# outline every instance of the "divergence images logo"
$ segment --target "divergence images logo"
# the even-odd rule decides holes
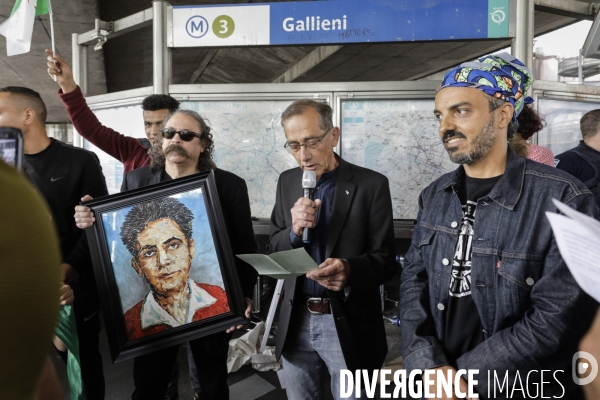
[[[186,26],[186,31],[188,35],[194,38],[201,38],[207,33],[209,29],[209,25],[206,19],[201,16],[197,15],[192,17],[187,21]]]
[[[499,25],[505,20],[506,16],[505,12],[499,9],[491,13],[490,15],[493,22],[498,24]]]
[[[574,381],[577,385],[584,385],[588,384],[594,380],[599,372],[598,363],[594,357],[589,353],[583,351],[579,351],[574,354],[572,361],[572,377]],[[584,376],[582,379],[577,376]]]

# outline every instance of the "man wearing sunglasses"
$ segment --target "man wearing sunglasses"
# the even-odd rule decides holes
[[[271,233],[267,247],[269,253],[304,247],[319,266],[319,270],[309,272],[304,276],[286,280],[284,299],[281,306],[278,328],[276,355],[283,358],[286,387],[288,399],[321,399],[327,396],[322,391],[326,368],[331,376],[331,392],[337,400],[340,395],[340,369],[373,371],[382,367],[387,350],[379,291],[379,286],[392,277],[396,270],[392,207],[388,179],[381,174],[346,162],[332,151],[339,141],[340,129],[333,126],[331,106],[305,98],[292,103],[282,114],[282,123],[287,139],[286,146],[300,167],[283,172],[278,181],[276,200],[271,219]],[[314,201],[303,197],[302,181],[303,171],[314,171],[317,179]],[[302,240],[303,229],[314,229],[313,240],[306,245]]]
[[[166,117],[162,131],[163,143],[155,142],[149,153],[151,165],[126,173],[121,188],[122,192],[187,176],[213,169],[215,174],[217,190],[233,254],[256,253],[257,247],[252,226],[250,207],[246,183],[243,179],[231,173],[217,168],[212,160],[214,145],[210,128],[196,112],[188,110],[179,110]],[[231,327],[227,332],[222,332],[194,340],[189,343],[197,367],[202,399],[211,400],[229,399],[229,392],[227,384],[227,357],[230,332],[243,326]],[[162,400],[167,389],[170,372],[176,362],[179,346],[173,346],[135,358],[134,364],[134,379],[135,389],[131,400]],[[236,268],[247,304],[246,317],[250,319],[252,307],[251,299],[257,275],[253,268],[236,257]],[[79,227],[84,228],[89,226],[95,221],[88,207],[77,206],[75,217]]]
[[[180,102],[168,95],[150,95],[143,100],[142,105],[145,133],[148,139],[140,139],[123,135],[108,127],[102,125],[87,104],[79,86],[75,83],[71,68],[67,62],[58,55],[54,56],[50,50],[46,50],[48,57],[48,72],[51,77],[55,77],[60,86],[58,94],[75,128],[80,135],[100,149],[124,164],[124,173],[148,165],[150,161],[147,154],[151,144],[160,139],[160,131],[163,121],[168,114],[178,109]]]
[[[100,149],[124,164],[124,174],[135,169],[149,165],[150,161],[148,154],[151,144],[161,140],[160,135],[162,124],[166,116],[178,109],[180,102],[168,95],[150,95],[143,100],[142,104],[144,128],[147,139],[142,139],[126,136],[112,129],[101,124],[87,104],[79,86],[75,83],[71,68],[67,62],[58,55],[54,56],[50,50],[46,50],[48,71],[49,75],[59,83],[60,87],[58,94],[75,128],[80,135]],[[178,399],[178,384],[179,370],[177,364],[172,375],[168,393],[164,400]],[[192,386],[195,393],[199,393],[200,389],[197,383],[194,364],[190,360],[190,375],[192,379]],[[91,199],[88,197],[83,197],[83,201]]]

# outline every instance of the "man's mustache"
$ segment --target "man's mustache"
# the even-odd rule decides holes
[[[451,130],[450,131],[446,131],[442,138],[442,140],[444,143],[448,140],[452,138],[462,138],[466,139],[466,136],[462,133],[457,131]]]
[[[164,154],[165,156],[169,154],[170,152],[174,152],[185,157],[189,157],[189,154],[186,149],[181,146],[177,144],[171,144],[164,149]]]

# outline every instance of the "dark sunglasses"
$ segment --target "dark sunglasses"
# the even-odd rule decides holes
[[[175,129],[169,128],[165,128],[161,130],[162,137],[166,139],[171,139],[176,135],[174,134],[178,134],[181,140],[187,142],[191,141],[195,137],[202,138],[202,134],[200,134],[190,131],[187,130],[177,131]]]

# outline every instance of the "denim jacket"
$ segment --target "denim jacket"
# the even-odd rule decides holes
[[[478,200],[473,239],[471,277],[472,297],[482,322],[484,341],[456,361],[458,369],[479,369],[477,390],[482,398],[487,398],[489,370],[495,370],[503,377],[508,370],[510,383],[518,371],[523,382],[528,370],[565,370],[561,379],[568,387],[564,389],[568,395],[573,386],[570,364],[578,342],[591,324],[597,304],[579,288],[561,257],[545,212],[558,212],[550,199],[555,198],[588,215],[598,218],[598,211],[592,194],[581,182],[560,170],[517,156],[509,146],[505,172],[488,195]],[[457,192],[465,173],[460,165],[455,171],[442,176],[422,191],[419,200],[418,222],[415,228],[402,275],[400,306],[402,333],[402,354],[406,371],[428,369],[451,364],[444,353],[443,347],[452,263],[462,218],[462,211]],[[551,374],[545,374],[544,381],[554,380]],[[559,385],[555,393],[562,394]],[[544,396],[550,391],[545,387]]]

